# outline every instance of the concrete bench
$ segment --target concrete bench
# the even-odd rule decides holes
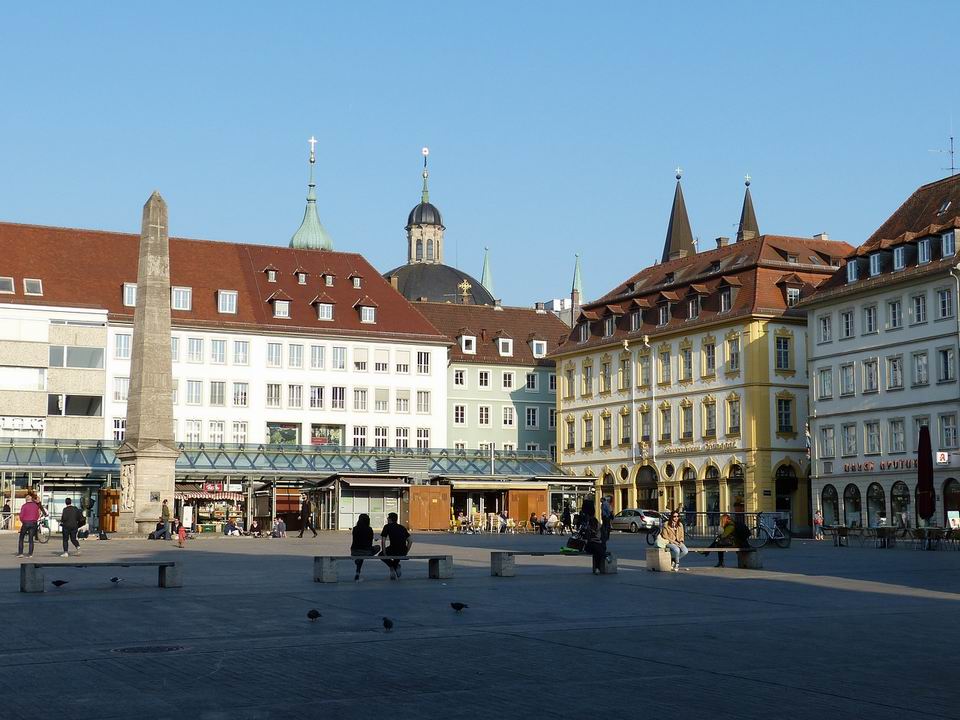
[[[762,561],[759,549],[753,548],[688,548],[691,553],[721,552],[737,554],[737,567],[743,569],[762,569]],[[646,564],[649,571],[671,571],[672,559],[669,551],[665,548],[654,548],[646,550]]]
[[[182,587],[182,572],[173,561],[138,561],[136,562],[62,562],[40,563],[21,563],[20,568],[20,591],[26,593],[36,593],[45,591],[45,578],[41,568],[50,567],[70,567],[77,568],[100,567],[158,567],[158,586],[162,588],[177,588]]]
[[[554,551],[550,552],[544,552],[532,551],[528,552],[514,551],[491,551],[491,576],[500,577],[514,577],[516,572],[515,557],[520,556],[532,556],[536,557],[549,556],[584,557],[592,558],[592,554],[579,552],[574,553]],[[617,574],[617,559],[612,553],[608,553],[601,563],[600,574]]]
[[[428,573],[430,579],[448,579],[453,577],[453,556],[447,555],[410,555],[402,556],[380,555],[351,555],[347,556],[315,556],[313,566],[313,578],[315,582],[328,583],[334,583],[338,582],[337,561],[355,560],[376,561],[388,560],[411,561],[428,561]]]

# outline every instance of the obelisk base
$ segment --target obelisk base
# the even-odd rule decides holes
[[[146,447],[136,447],[125,443],[116,453],[121,462],[121,497],[119,527],[119,532],[141,535],[146,535],[153,531],[161,517],[163,500],[167,500],[172,513],[174,507],[175,469],[179,451],[162,443],[155,442]]]

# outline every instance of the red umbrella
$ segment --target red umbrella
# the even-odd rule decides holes
[[[935,512],[935,496],[933,478],[933,461],[929,429],[926,425],[919,428],[918,449],[918,477],[916,491],[917,512],[920,517],[928,521],[932,518]]]

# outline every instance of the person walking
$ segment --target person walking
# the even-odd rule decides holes
[[[186,527],[184,523],[176,519],[176,527],[175,531],[177,536],[178,544],[178,548],[184,548],[187,537],[187,531]]]
[[[387,518],[387,524],[383,527],[380,540],[381,546],[381,555],[400,557],[407,555],[413,543],[409,531],[403,525],[399,524],[397,513],[390,512]],[[390,580],[397,580],[401,575],[400,560],[383,560],[390,569]]]
[[[5,500],[2,509],[2,518],[3,522],[2,527],[4,529],[10,529],[11,509],[9,501]]]
[[[824,539],[823,524],[824,526],[824,518],[820,509],[817,509],[814,515],[813,521],[814,539],[819,541]]]
[[[34,544],[42,511],[41,507],[34,494],[29,491],[26,501],[21,507],[19,514],[21,525],[18,543],[18,558],[24,557],[24,538],[27,537],[29,541],[29,550],[27,558],[33,557],[34,549]]]
[[[572,531],[572,518],[570,509],[569,504],[565,504],[563,510],[561,517],[561,528],[563,532],[568,532]]]
[[[666,549],[670,552],[672,559],[671,569],[674,571],[680,570],[680,560],[690,552],[685,545],[684,527],[680,520],[680,513],[675,509],[671,514],[668,522],[662,527],[660,535],[662,539],[666,542]]]
[[[171,525],[172,513],[167,499],[164,499],[162,503],[161,515],[161,519],[164,524],[165,539],[171,539]]]
[[[363,513],[358,516],[357,524],[352,530],[351,555],[367,555],[371,556],[375,555],[375,549],[373,543],[373,531],[370,522],[369,514]],[[359,559],[354,561],[356,566],[355,578],[355,582],[362,582],[361,573],[364,560]]]
[[[74,554],[78,555],[81,554],[77,535],[79,528],[85,524],[85,520],[81,510],[72,504],[72,499],[68,497],[65,501],[65,506],[62,512],[60,520],[63,550],[61,557],[65,558],[69,557],[69,543],[72,543],[75,548]]]
[[[312,505],[306,495],[303,495],[300,513],[301,529],[298,537],[302,539],[304,531],[309,528],[313,534],[314,539],[317,535],[314,525],[312,515]]]
[[[600,532],[601,540],[605,543],[609,540],[612,528],[611,522],[614,515],[610,497],[603,496],[601,506],[601,521]]]

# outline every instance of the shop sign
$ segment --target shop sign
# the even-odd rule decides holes
[[[221,482],[204,482],[203,485],[203,490],[206,492],[222,492],[224,489],[224,484]]]
[[[659,451],[663,454],[677,454],[731,450],[736,449],[737,445],[736,441],[714,441],[716,442],[694,443],[666,446]]]
[[[26,417],[0,416],[0,429],[7,430],[30,430],[43,432],[45,428],[45,418],[35,417]]]
[[[938,451],[936,454],[936,463],[939,465],[950,465],[950,452]]]
[[[872,472],[878,469],[882,471],[891,470],[902,470],[915,469],[917,466],[917,459],[895,459],[891,460],[884,460],[879,462],[869,461],[854,463],[844,463],[843,468],[845,472]]]

